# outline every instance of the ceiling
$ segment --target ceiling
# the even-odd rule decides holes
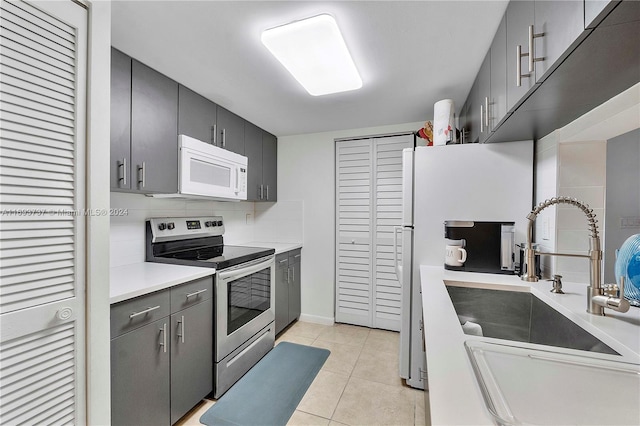
[[[424,121],[433,118],[433,104],[440,99],[451,98],[459,111],[467,95],[509,1],[349,1],[327,2],[303,1],[154,1],[112,1],[112,45],[131,56],[270,132],[280,136]],[[362,77],[364,87],[355,91],[316,97],[309,95],[267,50],[259,41],[262,30],[322,13],[329,13],[336,19]]]

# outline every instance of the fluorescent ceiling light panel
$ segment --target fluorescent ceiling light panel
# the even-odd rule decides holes
[[[359,89],[362,85],[362,81],[348,50],[341,33],[334,18],[327,13],[263,31],[261,41],[267,48],[311,95],[316,96]]]

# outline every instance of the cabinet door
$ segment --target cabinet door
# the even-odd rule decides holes
[[[250,123],[246,123],[245,130],[245,154],[248,158],[247,175],[247,201],[259,201],[263,196],[263,190],[261,190],[263,170],[263,157],[262,130],[256,126]]]
[[[289,307],[288,322],[290,323],[299,318],[301,311],[301,254],[298,249],[290,254],[289,259],[290,277],[289,290],[288,294],[289,298]]]
[[[286,252],[285,254],[276,256],[275,298],[275,330],[276,334],[283,330],[289,323],[289,283],[288,258]]]
[[[507,64],[507,110],[511,110],[535,84],[535,80],[534,76],[526,77],[521,77],[521,85],[517,87],[517,64],[520,63],[521,67],[521,74],[525,75],[528,74],[528,57],[517,58],[517,46],[521,46],[522,53],[528,53],[528,27],[534,24],[534,1],[512,1],[508,4],[506,12],[507,50],[506,54]]]
[[[277,138],[273,135],[263,131],[262,142],[263,148],[263,153],[262,157],[263,161],[262,181],[265,188],[264,200],[273,202],[277,201]]]
[[[183,134],[204,142],[216,145],[217,139],[216,116],[217,118],[217,105],[200,95],[185,87],[180,84],[179,89],[178,118],[178,134]]]
[[[506,33],[506,17],[503,17],[494,37],[490,50],[491,59],[490,62],[490,100],[489,105],[490,109],[489,120],[489,130],[494,132],[507,113],[507,66]]]
[[[178,420],[213,390],[213,299],[208,299],[196,305],[171,315],[171,425]]]
[[[544,36],[534,38],[534,48],[535,58],[545,58],[542,60],[534,63],[536,81],[541,81],[548,76],[548,71],[553,70],[553,65],[562,57],[571,52],[569,48],[584,30],[584,5],[582,1],[554,0],[556,1],[535,1],[535,20],[534,33],[544,33]]]
[[[170,425],[170,357],[169,318],[167,317],[111,340],[111,421],[113,425]]]
[[[467,122],[469,133],[469,142],[475,143],[479,142],[480,132],[481,109],[481,104],[479,100],[479,80],[477,75],[473,84],[468,97],[467,116]]]
[[[491,84],[491,61],[490,50],[485,57],[477,76],[477,94],[478,104],[480,105],[479,109],[481,112],[479,127],[480,131],[479,136],[479,142],[484,144],[491,132],[489,125],[491,112],[490,108]]]
[[[118,50],[111,48],[111,92],[110,99],[111,103],[110,110],[111,117],[110,124],[110,146],[111,152],[110,183],[111,189],[119,190],[131,188],[131,153],[130,149],[131,137],[131,58]]]
[[[178,84],[165,76],[133,59],[132,64],[132,124],[131,132],[132,166],[132,187],[143,193],[175,193],[177,189],[177,154]]]
[[[219,141],[218,145],[230,151],[243,155],[245,155],[245,144],[244,140],[245,136],[245,120],[233,113],[219,106],[218,105],[217,118],[217,124]]]

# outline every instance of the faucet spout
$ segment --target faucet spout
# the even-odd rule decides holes
[[[602,253],[596,218],[592,210],[589,206],[575,198],[565,197],[560,196],[552,198],[544,201],[534,208],[527,216],[528,221],[527,236],[527,244],[525,250],[526,272],[522,277],[522,280],[535,283],[538,279],[535,273],[535,255],[562,256],[569,254],[555,253],[545,253],[534,250],[533,245],[533,228],[535,220],[542,210],[553,205],[562,204],[569,204],[575,206],[585,213],[588,222],[590,233],[590,247],[588,255],[579,255],[582,257],[588,257],[590,261],[590,284],[587,290],[587,312],[596,315],[604,315],[604,308],[597,297],[603,295],[601,279],[602,257]]]

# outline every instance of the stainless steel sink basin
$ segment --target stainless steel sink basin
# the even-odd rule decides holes
[[[470,321],[482,326],[482,336],[521,342],[525,342],[550,346],[615,355],[620,354],[530,293],[513,291],[463,287],[447,285],[447,290],[461,324]]]

